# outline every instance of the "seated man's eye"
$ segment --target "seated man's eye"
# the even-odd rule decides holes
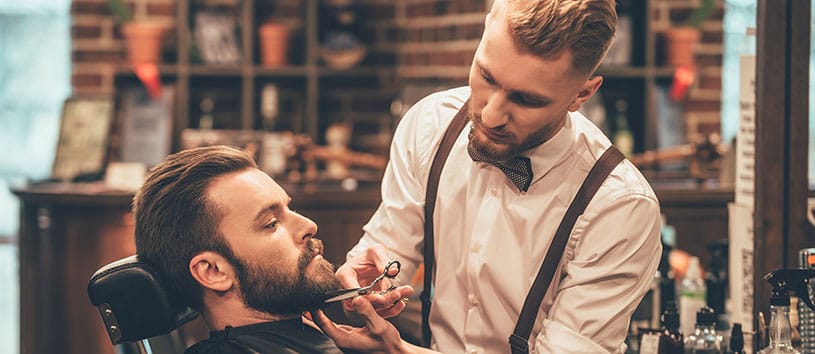
[[[279,223],[279,220],[275,219],[274,219],[264,224],[264,228],[271,229],[273,229],[277,227]]]

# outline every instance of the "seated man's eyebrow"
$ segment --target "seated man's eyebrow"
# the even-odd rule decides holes
[[[287,197],[285,204],[278,202],[273,203],[268,205],[259,211],[256,215],[254,219],[255,222],[262,222],[264,217],[270,214],[274,214],[280,212],[284,206],[289,204],[291,201],[291,197]]]
[[[273,203],[261,209],[256,215],[254,219],[254,222],[259,223],[259,222],[263,222],[265,217],[270,214],[274,214],[280,211],[282,207],[281,203]]]

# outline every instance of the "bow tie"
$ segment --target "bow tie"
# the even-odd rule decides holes
[[[496,161],[485,156],[475,149],[472,144],[468,144],[468,152],[473,161],[490,163],[500,169],[506,176],[520,191],[527,192],[533,176],[530,159],[527,157],[519,156],[506,160],[502,160]]]

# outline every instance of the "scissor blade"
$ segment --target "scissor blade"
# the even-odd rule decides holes
[[[359,288],[355,289],[345,289],[328,293],[327,295],[330,296],[328,299],[324,300],[325,303],[334,302],[343,300],[355,297],[359,295]],[[331,296],[336,293],[337,295]]]

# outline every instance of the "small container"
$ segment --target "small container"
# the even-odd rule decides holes
[[[801,354],[815,354],[815,313],[802,302],[798,301],[798,327],[802,342],[801,347]],[[815,248],[806,248],[799,251],[799,266],[802,268],[815,268]],[[815,282],[808,282],[809,294],[815,293]]]

